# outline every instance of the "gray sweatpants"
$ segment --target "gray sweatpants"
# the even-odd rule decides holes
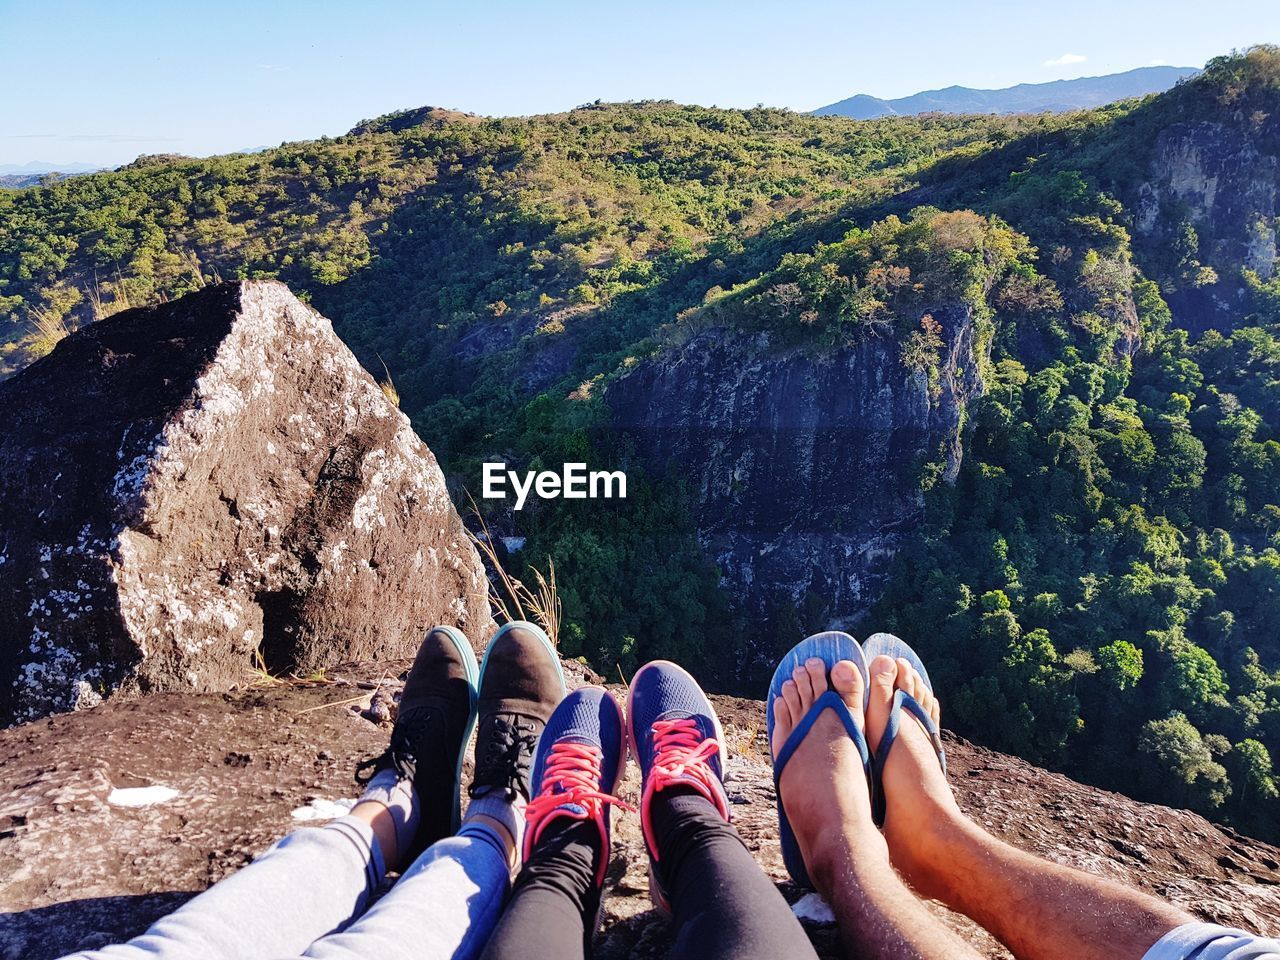
[[[1174,929],[1163,937],[1144,955],[1143,960],[1280,960],[1280,941],[1251,935],[1244,931],[1206,923],[1189,923]]]
[[[129,942],[69,956],[63,960],[273,960],[302,957],[324,960],[456,960],[478,956],[497,921],[511,881],[503,842],[489,826],[469,821],[457,835],[434,844],[414,862],[387,894],[365,913],[369,899],[385,873],[376,839],[367,823],[345,816],[321,828],[302,828],[280,840],[252,863],[208,889]]]

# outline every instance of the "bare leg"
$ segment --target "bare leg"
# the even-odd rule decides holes
[[[1024,960],[1139,960],[1162,935],[1194,918],[1164,902],[1116,882],[1046,861],[999,841],[963,815],[955,801],[932,748],[920,725],[905,716],[883,775],[887,805],[884,834],[893,864],[917,891],[973,918]],[[867,718],[870,745],[874,751],[889,712],[895,686],[910,692],[937,720],[939,704],[907,662],[881,656],[870,664],[871,692]]]
[[[386,805],[378,801],[367,801],[359,801],[351,810],[349,815],[369,825],[377,840],[387,870],[397,870],[400,864],[396,827],[392,813]]]
[[[789,820],[794,829],[811,879],[835,912],[847,954],[854,957],[963,960],[979,956],[936,919],[907,888],[891,866],[886,843],[871,821],[869,793],[857,751],[837,718],[828,710],[818,719],[785,768],[780,787]],[[774,749],[776,753],[817,697],[827,690],[826,665],[813,658],[782,687],[783,698],[775,703]],[[863,679],[851,663],[843,660],[831,669],[832,683],[857,719],[862,715]]]

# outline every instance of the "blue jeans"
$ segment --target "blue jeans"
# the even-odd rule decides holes
[[[365,910],[385,871],[377,842],[368,824],[346,816],[318,829],[300,829],[279,841],[248,866],[211,887],[127,943],[71,955],[63,960],[272,960],[301,957],[336,960],[376,957],[380,960],[463,960],[479,956],[496,924],[510,886],[505,845],[492,829],[481,823],[466,823],[458,835],[435,843],[409,867],[387,895]]]

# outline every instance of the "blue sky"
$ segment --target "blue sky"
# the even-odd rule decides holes
[[[659,98],[725,106],[776,105],[806,110],[861,92],[889,98],[953,84],[987,88],[1112,72],[1155,63],[1200,66],[1209,57],[1258,42],[1280,42],[1280,5],[1273,0],[1073,0],[1051,4],[978,0],[866,2],[707,0],[628,2],[549,0],[400,3],[267,0],[204,3],[146,0],[0,0],[0,164],[31,162],[123,164],[143,152],[219,153],[344,132],[360,119],[427,103],[497,116],[560,111],[588,101]]]

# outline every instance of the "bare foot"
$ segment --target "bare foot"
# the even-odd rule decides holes
[[[881,778],[887,806],[883,831],[893,864],[918,891],[934,896],[933,867],[951,829],[962,817],[929,738],[915,718],[904,711],[898,733]],[[874,755],[890,715],[895,689],[903,689],[920,703],[937,724],[940,718],[940,703],[908,661],[878,655],[869,665],[870,693],[866,716],[868,744]]]
[[[888,862],[888,848],[871,821],[869,790],[858,751],[836,714],[828,709],[820,715],[788,762],[780,781],[781,798],[811,877],[822,893],[826,869],[835,861],[848,858],[850,852]],[[811,706],[828,688],[826,663],[812,657],[782,685],[781,696],[774,703],[775,724],[771,746],[775,757]],[[857,723],[862,726],[864,680],[852,662],[842,660],[831,667],[831,685],[842,698]]]

